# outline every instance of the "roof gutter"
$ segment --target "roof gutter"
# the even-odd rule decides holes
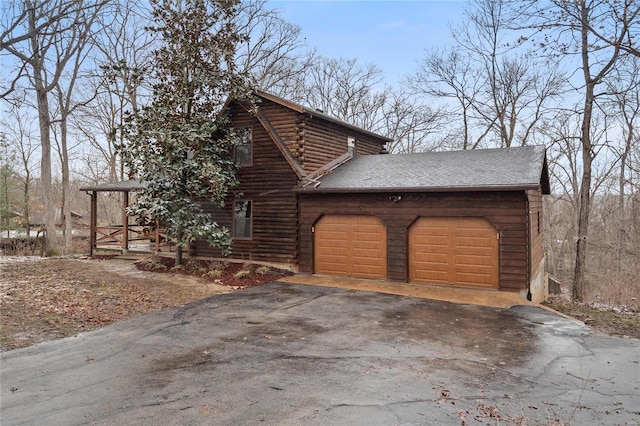
[[[523,185],[496,185],[474,186],[449,186],[427,187],[391,187],[369,188],[323,188],[322,186],[312,187],[295,188],[293,192],[310,194],[319,193],[330,193],[337,194],[342,193],[346,194],[353,193],[377,193],[400,192],[408,193],[441,192],[481,192],[485,191],[492,192],[501,192],[531,190],[540,190],[540,184],[525,184]]]

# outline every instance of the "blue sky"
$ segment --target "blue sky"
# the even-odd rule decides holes
[[[425,48],[445,45],[451,43],[450,26],[460,22],[466,2],[461,0],[403,1],[336,1],[270,0],[269,5],[280,10],[284,19],[289,22],[300,26],[309,46],[318,48],[319,54],[329,57],[357,58],[362,64],[373,63],[383,70],[386,81],[393,84],[399,81],[402,76],[415,70],[417,61],[423,57]]]

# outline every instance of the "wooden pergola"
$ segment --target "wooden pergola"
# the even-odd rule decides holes
[[[127,210],[130,200],[130,193],[144,189],[146,184],[138,179],[119,182],[83,187],[79,190],[85,192],[91,196],[90,227],[90,255],[94,254],[95,250],[99,248],[108,249],[118,249],[125,253],[130,250],[132,242],[148,241],[147,249],[136,246],[136,250],[145,251],[152,251],[151,242],[155,241],[154,250],[158,252],[165,248],[171,249],[170,242],[157,223],[152,232],[148,228],[137,225],[130,225]],[[97,213],[98,205],[97,200],[99,192],[122,192],[122,224],[98,226],[97,219]]]

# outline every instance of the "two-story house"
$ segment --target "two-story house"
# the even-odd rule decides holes
[[[549,180],[544,146],[394,155],[386,154],[385,147],[390,139],[338,120],[319,111],[296,104],[264,92],[257,92],[257,111],[240,102],[229,102],[227,106],[230,119],[238,137],[235,149],[240,185],[232,190],[225,208],[203,205],[218,223],[229,228],[233,237],[232,258],[251,261],[277,263],[305,273],[340,275],[396,281],[474,287],[517,292],[536,301],[546,298],[543,249],[542,194],[549,194]],[[193,256],[219,257],[222,253],[199,240],[190,248]],[[85,188],[95,194],[97,188]]]

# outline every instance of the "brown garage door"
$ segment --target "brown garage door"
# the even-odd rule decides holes
[[[314,271],[319,274],[338,275],[344,275],[363,278],[377,278],[386,279],[387,269],[386,228],[377,218],[370,216],[345,215],[345,216],[332,215],[322,217],[315,226],[314,237]]]
[[[411,282],[415,282],[498,288],[499,248],[498,234],[491,224],[482,218],[420,218],[409,230],[409,276]]]

